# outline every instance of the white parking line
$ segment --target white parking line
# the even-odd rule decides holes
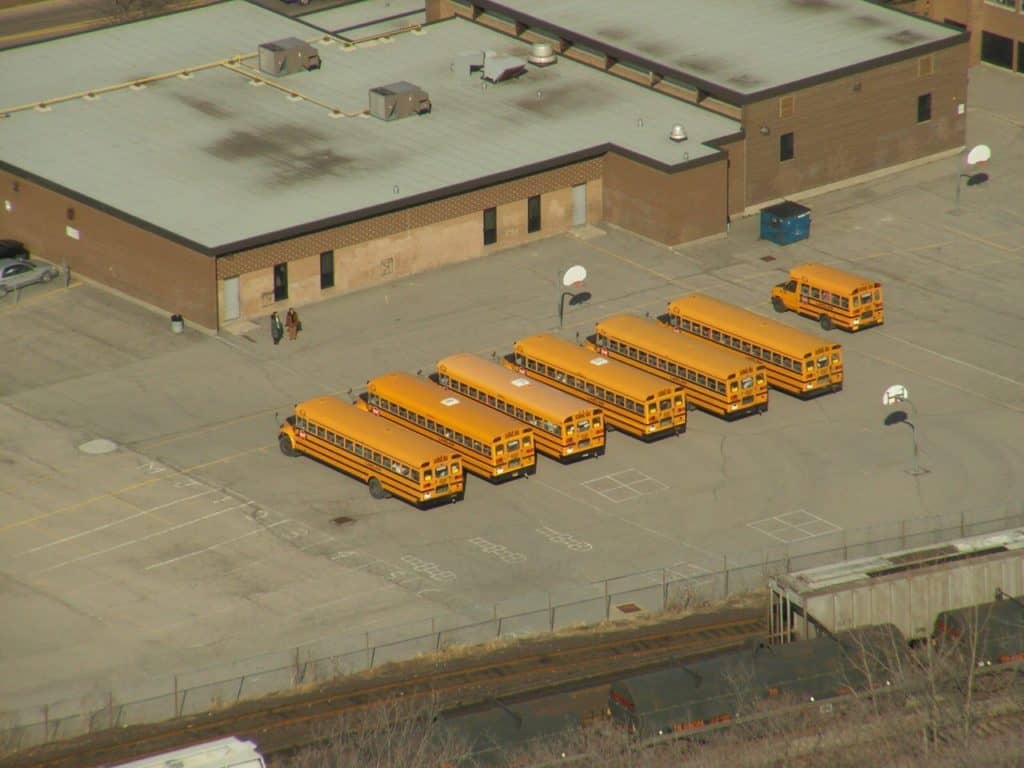
[[[928,348],[908,340],[880,330],[878,334],[936,356],[947,361],[960,365],[985,374],[1006,382],[1020,387],[1024,387],[1024,382],[999,374],[993,371]]]
[[[207,495],[214,493],[216,489],[209,490],[173,501],[143,510],[126,517],[113,521],[104,524],[30,549],[15,556],[19,557],[37,552],[101,531],[108,529],[114,526],[163,509]]]
[[[149,571],[187,559],[216,549],[227,544],[233,543],[268,530],[291,521],[288,519],[284,519],[266,526],[261,526],[257,529],[237,537],[220,542],[211,546],[190,552],[180,556],[163,561],[147,566],[143,571]]]
[[[218,510],[209,514],[162,530],[149,535],[128,541],[120,544],[71,559],[34,573],[34,575],[51,572],[60,568],[90,559],[129,546],[149,540],[234,510],[256,504],[252,501],[248,501],[242,504]]]

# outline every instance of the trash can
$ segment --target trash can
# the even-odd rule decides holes
[[[767,207],[761,210],[760,230],[760,239],[767,240],[780,245],[786,245],[809,237],[811,220],[811,213],[810,209],[800,204],[790,201],[784,201],[775,205]]]
[[[178,314],[172,314],[170,318],[172,332],[178,334],[183,333],[184,329],[184,323],[182,315]]]

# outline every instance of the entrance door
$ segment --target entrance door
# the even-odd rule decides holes
[[[586,197],[587,185],[586,183],[572,187],[572,200],[573,204],[572,217],[573,226],[581,226],[587,223],[587,214]]]
[[[238,277],[224,279],[223,292],[222,321],[231,321],[239,318],[240,314],[239,281]]]

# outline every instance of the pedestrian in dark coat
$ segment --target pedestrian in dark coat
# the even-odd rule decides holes
[[[283,337],[284,333],[284,328],[278,313],[276,311],[272,312],[270,321],[271,325],[271,334],[274,344],[277,345]]]

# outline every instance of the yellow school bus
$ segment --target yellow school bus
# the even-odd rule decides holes
[[[682,387],[592,351],[550,334],[539,334],[516,341],[513,353],[504,359],[505,366],[602,407],[607,424],[644,440],[652,440],[686,431],[686,400]]]
[[[603,354],[683,386],[688,402],[710,413],[730,419],[766,411],[768,407],[768,387],[765,364],[744,355],[725,350],[707,342],[678,333],[656,322],[632,315],[624,314],[608,318],[596,324],[595,333],[588,341],[588,346]]]
[[[443,386],[487,405],[533,427],[537,450],[562,462],[604,454],[605,445],[604,420],[602,409],[472,354],[464,353],[447,357],[437,363],[437,382]]]
[[[817,320],[826,332],[836,326],[851,332],[867,327],[884,324],[884,307],[881,283],[868,278],[816,263],[805,263],[790,269],[789,280],[772,288],[772,305],[777,312],[793,311]]]
[[[491,482],[531,474],[536,469],[532,428],[465,397],[458,397],[433,382],[400,371],[378,377],[368,382],[367,391],[358,401],[359,407],[421,434],[446,446],[460,454],[465,469]]]
[[[776,388],[804,398],[841,390],[843,381],[842,346],[837,343],[833,343],[728,303],[700,294],[691,294],[670,302],[665,322],[681,331],[743,353],[765,363],[769,384]]]
[[[378,499],[394,496],[421,507],[461,500],[465,491],[461,457],[447,447],[376,417],[333,396],[321,396],[297,404],[293,413],[279,429],[279,446],[282,453],[290,457],[305,454],[344,472],[368,484],[371,496]]]

